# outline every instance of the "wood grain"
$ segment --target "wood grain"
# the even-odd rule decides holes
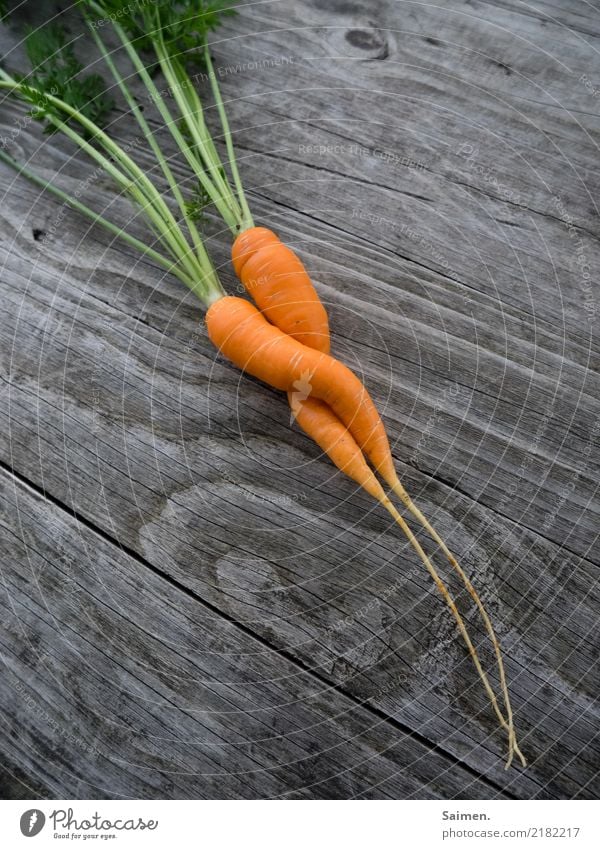
[[[104,797],[253,798],[304,795],[344,798],[363,793],[384,797],[444,795],[453,781],[458,796],[470,790],[487,798],[497,795],[494,788],[425,742],[340,693],[218,613],[138,559],[128,555],[19,481],[2,477],[3,496],[11,506],[3,521],[5,549],[4,589],[11,620],[1,636],[7,686],[3,690],[2,746],[58,797],[72,787],[77,797]]]
[[[598,218],[598,19],[569,3],[438,3],[434,8],[411,3],[285,2],[245,6],[215,37],[213,47],[255,218],[277,229],[301,253],[330,312],[335,352],[361,374],[382,410],[405,484],[460,557],[489,606],[506,652],[517,719],[530,767],[503,772],[503,741],[448,614],[396,529],[292,427],[282,397],[238,373],[211,350],[193,297],[150,264],[1,167],[0,394],[6,620],[0,633],[6,673],[1,748],[14,794],[26,779],[38,795],[169,797],[452,797],[585,798],[598,796],[598,488],[600,417],[597,322]],[[88,195],[126,222],[130,213],[111,186],[67,146],[28,125],[10,148],[71,190],[85,183]],[[237,289],[228,261],[229,238],[213,216],[207,240],[228,291]],[[0,129],[5,136],[23,110],[3,102]],[[462,606],[490,663],[482,632],[462,595]],[[124,115],[114,132],[129,140],[136,129]],[[4,30],[3,52],[15,43],[15,33]]]

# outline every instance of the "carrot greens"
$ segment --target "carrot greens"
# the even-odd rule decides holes
[[[133,3],[122,0],[80,0],[88,26],[104,58],[109,57],[109,51],[100,33],[99,21],[108,19],[136,75],[146,90],[148,98],[155,106],[202,190],[234,234],[253,225],[252,217],[244,194],[222,99],[208,50],[207,35],[218,26],[222,16],[233,14],[233,10],[228,3],[200,0],[187,0],[183,2]],[[228,157],[225,162],[221,158],[207,124],[204,105],[188,72],[189,66],[205,68],[209,76]],[[127,84],[114,62],[108,67],[131,108],[130,97],[126,94]],[[166,101],[165,92],[160,91],[153,77],[153,71],[160,71],[167,84],[166,94],[173,100],[175,116]],[[146,135],[150,129],[141,123],[139,110],[132,109],[134,116]],[[231,179],[226,175],[229,168]]]
[[[25,40],[26,53],[33,69],[24,82],[30,89],[30,96],[36,105],[31,117],[46,122],[45,132],[55,132],[58,127],[47,119],[52,113],[60,118],[58,111],[45,97],[46,92],[55,95],[95,123],[102,125],[114,105],[113,99],[106,93],[104,79],[98,74],[82,74],[84,68],[74,53],[74,40],[69,40],[65,30],[56,22],[34,30],[30,30]]]
[[[130,114],[135,117],[146,152],[153,158],[167,188],[159,188],[145,165],[138,161],[139,144],[135,154],[115,139],[109,117],[116,104],[104,78],[98,73],[86,73],[76,54],[77,38],[71,37],[61,25],[53,24],[29,31],[24,45],[32,67],[28,75],[12,74],[0,67],[0,89],[30,105],[30,118],[44,123],[45,133],[61,132],[102,168],[141,213],[156,240],[151,250],[154,259],[185,283],[207,306],[224,293],[207,252],[199,228],[211,204],[234,233],[253,225],[235,162],[229,129],[224,128],[224,141],[229,160],[223,162],[207,125],[204,107],[185,68],[192,65],[207,67],[207,34],[219,24],[222,16],[234,13],[228,3],[187,0],[183,2],[159,2],[108,0],[80,0],[79,5],[88,29],[114,81],[112,89],[120,93]],[[37,178],[31,168],[21,165],[3,148],[1,159],[100,225],[147,254],[151,252],[144,243],[63,190]],[[141,98],[132,92],[130,78],[142,83],[147,103],[153,103],[192,176],[192,188],[185,191],[141,104]],[[156,71],[161,71],[174,102],[174,113],[153,78]],[[108,45],[100,32],[108,21],[118,41],[119,53]],[[130,64],[130,73],[125,77],[117,60],[123,54]],[[222,118],[222,102],[216,111]],[[233,178],[226,175],[229,166]]]

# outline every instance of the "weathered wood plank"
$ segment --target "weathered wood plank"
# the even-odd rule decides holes
[[[598,22],[555,3],[544,18],[510,8],[510,4],[436,4],[436,8],[381,2],[367,14],[357,3],[252,4],[214,40],[232,115],[244,174],[258,218],[278,228],[300,249],[330,309],[336,352],[360,370],[382,407],[407,483],[475,575],[507,646],[513,688],[532,768],[505,776],[499,762],[501,741],[447,616],[393,529],[289,427],[282,399],[216,360],[203,335],[192,299],[124,249],[106,251],[107,239],[39,195],[2,168],[0,178],[13,189],[2,215],[7,260],[2,277],[3,451],[17,470],[219,610],[351,695],[398,719],[519,796],[597,796],[598,514],[598,348],[595,303],[582,274],[581,255],[595,278],[600,265],[597,189],[598,99],[580,77],[595,78]],[[17,139],[18,149],[74,186],[91,174],[63,145],[43,144],[28,130]],[[236,285],[227,264],[227,237],[215,226],[210,245],[231,291]],[[113,192],[102,181],[92,184],[98,202],[112,202]],[[259,60],[260,68],[236,70],[235,64]],[[17,113],[3,106],[5,127]],[[280,55],[295,60],[287,65],[269,62]],[[32,227],[47,233],[35,242]]]
[[[382,3],[369,24],[357,17],[352,4],[332,23],[327,11],[315,12],[314,27],[300,26],[307,16],[304,4],[263,6],[258,25],[250,9],[242,20],[227,25],[237,36],[253,27],[258,31],[242,40],[248,60],[278,55],[275,48],[285,28],[286,56],[294,57],[293,92],[280,85],[282,69],[262,67],[258,73],[223,74],[223,85],[239,115],[236,122],[238,142],[297,159],[303,168],[310,165],[363,181],[358,199],[347,179],[336,182],[325,174],[283,170],[265,187],[271,197],[333,219],[362,238],[369,228],[378,244],[391,241],[396,250],[437,269],[450,269],[462,284],[497,295],[496,280],[503,302],[512,300],[529,314],[555,322],[557,282],[565,300],[563,311],[585,319],[577,276],[561,273],[574,265],[574,245],[560,220],[552,231],[558,243],[536,224],[537,215],[562,218],[554,199],[558,195],[576,224],[598,235],[597,101],[577,75],[598,67],[594,47],[576,38],[578,65],[566,67],[553,57],[552,47],[567,49],[569,34],[557,27],[561,40],[548,44],[547,26],[523,18],[533,29],[520,42],[508,15],[495,20],[474,14],[470,3],[458,11],[454,2],[447,11],[403,4],[402,29],[398,29],[398,3]],[[534,55],[545,74],[545,89],[556,96],[551,107],[532,96],[539,87],[530,69],[517,67],[510,76],[485,54],[492,34],[499,58],[512,51],[522,64]],[[376,34],[385,39],[391,26],[394,41],[384,61],[360,61],[360,51],[347,42],[355,30]],[[443,43],[431,44],[425,35],[441,14]],[[352,219],[356,210],[384,219],[377,226]],[[571,115],[568,108],[586,104],[589,113]],[[228,41],[217,42],[215,52],[227,55]],[[310,200],[302,188],[304,180],[310,179]],[[416,238],[399,229],[408,223]],[[569,329],[580,332],[577,321],[569,321]],[[259,184],[265,170],[259,168],[255,183]],[[263,121],[257,120],[257,110],[264,110]],[[335,147],[323,153],[320,145]]]
[[[597,513],[593,504],[583,514],[581,508],[595,493],[599,461],[596,436],[600,417],[598,356],[580,341],[556,334],[555,328],[535,322],[532,328],[517,309],[507,308],[503,301],[468,290],[468,294],[452,281],[410,265],[383,249],[364,245],[359,258],[353,243],[335,230],[312,226],[288,214],[285,221],[271,214],[269,220],[285,232],[293,232],[323,288],[331,313],[337,350],[350,361],[357,355],[378,398],[389,396],[391,385],[402,387],[403,403],[386,405],[386,413],[404,439],[403,456],[413,458],[425,472],[442,477],[507,516],[543,532],[577,552],[597,558]],[[89,272],[95,274],[97,297],[106,298],[110,292],[131,309],[132,299],[138,299],[136,311],[172,332],[171,299],[155,320],[142,292],[118,275],[110,282],[97,268],[106,269],[103,249],[90,254]],[[32,246],[59,271],[64,256],[66,233],[57,238],[53,235]],[[38,227],[52,233],[60,207],[36,219]],[[440,440],[423,440],[423,421],[445,429]],[[81,233],[71,215],[67,219],[75,229],[67,250],[78,258]],[[371,310],[365,324],[362,298],[366,280],[370,285]],[[24,198],[21,217],[38,194],[31,189]],[[569,497],[564,486],[575,479],[578,494]],[[300,241],[292,222],[305,229]],[[223,245],[216,256],[225,264]],[[447,415],[435,414],[441,403]],[[118,267],[111,262],[110,271],[118,274]],[[565,428],[569,428],[570,439],[565,442]]]
[[[259,798],[305,794],[341,798],[358,795],[388,796],[496,796],[498,792],[443,755],[324,684],[321,680],[246,633],[105,540],[18,481],[0,474],[0,497],[5,507],[2,520],[4,618],[0,641],[4,670],[0,744],[51,796],[81,797]]]
[[[383,517],[370,513],[367,501],[330,471],[298,434],[290,431],[280,397],[257,385],[240,388],[238,377],[204,348],[207,358],[175,350],[156,368],[161,335],[145,325],[134,327],[130,317],[81,293],[75,319],[51,336],[33,335],[33,327],[44,327],[45,297],[55,297],[58,311],[62,297],[30,283],[26,328],[16,332],[9,414],[4,432],[17,467],[102,527],[211,603],[359,697],[423,730],[424,716],[427,736],[527,793],[573,794],[575,776],[593,780],[593,678],[597,596],[594,585],[596,567],[445,489],[405,468],[407,482],[468,562],[499,623],[511,657],[510,668],[517,704],[528,703],[519,713],[532,752],[543,756],[537,790],[533,781],[535,766],[519,779],[506,778],[500,764],[501,742],[447,616],[431,593],[427,579],[409,556],[398,571],[396,555],[406,553]],[[578,754],[580,760],[558,776],[551,771]],[[102,339],[85,327],[89,321],[102,328]],[[275,483],[268,469],[281,467]],[[37,377],[42,355],[44,377]],[[556,615],[564,626],[556,632]]]
[[[32,774],[24,772],[22,766],[9,762],[6,751],[3,751],[0,766],[0,796],[3,800],[18,799],[26,799],[43,798],[47,792],[47,788],[43,784],[38,781],[34,780]]]
[[[557,118],[541,103],[529,132],[540,136],[518,147],[502,173],[497,165],[505,160],[504,142],[485,131],[485,144],[471,141],[494,167],[458,152],[465,139],[463,124],[449,125],[446,117],[427,151],[398,146],[398,127],[371,120],[367,92],[355,91],[358,52],[347,42],[346,62],[332,60],[328,32],[351,33],[350,24],[297,30],[303,14],[279,5],[283,19],[267,18],[266,23],[290,26],[286,46],[302,58],[317,36],[327,62],[322,74],[334,73],[353,88],[351,100],[343,99],[345,117],[352,123],[353,140],[342,141],[343,153],[306,153],[309,144],[315,145],[315,127],[287,119],[256,126],[256,73],[231,73],[236,64],[222,64],[224,88],[233,92],[239,139],[243,148],[251,126],[252,141],[270,155],[244,161],[248,179],[265,192],[262,177],[276,167],[287,179],[268,183],[269,216],[284,229],[296,219],[273,216],[272,201],[289,203],[292,183],[296,207],[374,245],[358,275],[353,247],[341,249],[336,232],[319,226],[314,232],[319,241],[307,254],[331,305],[334,326],[359,335],[377,351],[382,341],[359,324],[365,282],[378,278],[371,295],[379,308],[371,320],[385,323],[397,333],[402,379],[408,363],[420,385],[417,404],[425,403],[424,418],[430,420],[440,394],[438,386],[431,392],[421,379],[428,368],[465,387],[465,400],[479,420],[471,431],[463,424],[469,451],[459,453],[448,469],[438,470],[443,454],[428,458],[418,446],[422,428],[412,428],[412,414],[396,423],[407,430],[412,449],[428,474],[438,474],[510,517],[535,529],[540,525],[522,469],[523,453],[540,455],[538,445],[549,445],[545,455],[536,460],[534,485],[550,514],[573,476],[582,497],[572,510],[568,501],[544,528],[554,541],[564,543],[574,523],[578,521],[578,539],[567,538],[580,554],[596,543],[595,518],[580,513],[595,487],[598,463],[582,463],[582,451],[589,451],[589,436],[598,420],[597,344],[588,320],[596,302],[589,299],[578,263],[579,240],[592,277],[600,265],[598,242],[586,231],[573,233],[560,218],[563,213],[578,222],[596,188],[595,143],[584,148],[579,164],[590,174],[573,199],[563,194],[565,158],[542,151],[552,170],[539,181],[545,197],[538,213],[505,200],[527,185],[528,164]],[[273,33],[248,35],[263,19],[254,8],[234,23],[235,45],[242,34],[248,60],[268,60]],[[303,102],[309,107],[314,97],[314,68],[299,60],[293,66],[294,92],[281,91],[281,107],[289,114]],[[490,26],[496,30],[506,24],[473,17],[460,15],[464,43],[480,44]],[[514,119],[510,98],[517,99],[529,78],[524,71],[512,79],[500,124],[504,133]],[[438,95],[462,97],[463,109],[473,108],[473,92],[460,76],[445,81],[452,90]],[[361,76],[389,89],[385,75],[386,62],[360,62]],[[566,126],[586,143],[596,117],[586,115]],[[340,116],[328,109],[324,130],[319,130],[318,144],[340,146],[340,138],[325,131]],[[535,32],[527,32],[528,49],[541,51],[548,38],[540,21]],[[258,75],[267,92],[282,73],[281,66],[261,67]],[[428,114],[418,98],[406,122],[417,129]],[[351,152],[365,127],[371,141],[364,156]],[[464,196],[470,185],[501,197],[494,199]],[[510,439],[506,468],[499,470],[494,459]],[[379,152],[419,166],[395,167]],[[472,78],[482,81],[483,66],[467,66]],[[439,161],[452,136],[454,152],[449,160]],[[397,51],[410,50],[410,33],[396,44]],[[578,440],[573,447],[563,439],[565,425]],[[413,68],[407,61],[400,64],[409,84]],[[294,154],[300,162],[278,162],[282,149],[286,157]],[[507,348],[516,367],[506,375]],[[245,112],[236,98],[252,94]],[[430,274],[415,262],[432,265],[440,274]],[[315,178],[311,159],[326,172]],[[558,445],[566,465],[553,461]],[[583,82],[579,84],[583,96],[594,99]],[[568,138],[569,159],[573,158],[574,139]],[[436,215],[435,233],[431,233],[431,209]],[[460,212],[460,239],[453,223]],[[570,362],[591,367],[572,371]],[[398,262],[398,250],[412,261]],[[348,181],[360,171],[362,183]],[[506,492],[515,488],[514,497],[507,503]],[[443,20],[457,19],[454,9]],[[580,43],[581,68],[586,53]],[[425,334],[427,348],[416,341]],[[403,128],[402,145],[410,134]],[[473,361],[478,363],[473,386]],[[428,196],[436,205],[418,200]]]

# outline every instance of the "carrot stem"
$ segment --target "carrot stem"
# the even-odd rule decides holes
[[[167,271],[175,275],[192,291],[201,297],[205,297],[197,291],[198,286],[196,280],[190,277],[183,271],[178,263],[167,258],[151,247],[129,233],[66,192],[21,164],[0,149],[0,160],[11,167],[18,173],[61,200],[70,207],[83,214],[95,224],[102,226],[114,235],[153,260]]]
[[[105,169],[144,208],[144,198],[148,203],[146,213],[156,226],[164,244],[170,246],[170,250],[180,257],[191,273],[195,272],[189,261],[189,248],[172,214],[161,196],[146,175],[124,150],[103,131],[76,109],[69,104],[50,94],[44,93],[45,98],[69,117],[76,120],[91,137],[104,148],[105,152],[120,164],[119,166],[129,172],[128,176],[118,169],[111,160],[101,153],[86,139],[64,122],[50,115],[49,120]],[[3,81],[0,82],[0,88],[10,88],[14,93],[27,95],[25,86],[2,73]]]
[[[159,43],[155,43],[155,50],[162,71],[169,86],[192,140],[193,148],[188,145],[176,126],[177,135],[187,150],[186,156],[190,165],[195,162],[194,170],[197,176],[201,173],[205,174],[205,189],[225,219],[229,223],[221,209],[227,208],[231,221],[237,222],[242,214],[232,190],[225,181],[220,161],[212,156],[200,123],[191,112],[189,99],[184,92],[186,81],[174,66],[174,62]],[[209,182],[212,186],[212,190],[208,190]],[[187,85],[191,83],[187,77]],[[230,228],[235,232],[235,226]]]
[[[207,171],[223,204],[227,205],[232,217],[236,222],[240,220],[242,213],[236,197],[226,178],[224,169],[204,120],[202,105],[185,70],[166,50],[161,40],[155,44],[155,51],[162,71],[168,83],[179,108],[184,123],[191,137],[193,148],[188,147],[189,152],[198,151],[198,164],[200,168]]]
[[[192,240],[197,251],[202,253],[203,249],[197,228],[191,218],[187,215],[185,201],[173,174],[143,113],[128,88],[121,74],[114,63],[106,45],[85,14],[85,19],[92,36],[127,103],[139,126],[150,146],[178,205],[182,216],[185,221]]]
[[[247,203],[237,164],[232,138],[231,130],[218,84],[208,46],[205,46],[205,59],[209,74],[208,74],[210,82],[222,127],[231,171],[237,191],[239,200],[243,213],[243,218],[240,224],[240,230],[242,231],[254,226],[253,218]]]
[[[220,192],[186,142],[178,128],[176,122],[165,103],[164,98],[157,88],[146,68],[144,63],[118,22],[113,20],[112,25],[128,55],[136,72],[148,91],[152,101],[156,106],[165,124],[193,172],[224,220],[234,233],[236,229],[236,220],[227,198]]]
[[[48,116],[48,120],[74,142],[105,170],[142,210],[159,241],[179,266],[183,267],[192,285],[187,284],[207,306],[215,300],[223,296],[224,292],[213,266],[205,250],[196,255],[162,196],[147,176],[119,144],[112,139],[92,121],[66,102],[48,93],[43,93],[46,100],[70,118],[78,122],[91,137],[103,150],[98,150],[94,145],[64,121],[52,115]],[[0,69],[0,90],[6,89],[28,101],[31,97],[28,86],[11,78],[7,73]]]

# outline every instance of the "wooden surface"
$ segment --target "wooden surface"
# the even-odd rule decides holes
[[[176,282],[2,166],[0,346],[2,561],[0,780],[4,797],[272,798],[591,798],[600,792],[598,730],[600,382],[598,375],[600,20],[594,5],[563,0],[417,3],[285,0],[250,4],[214,36],[214,51],[255,219],[275,228],[300,252],[330,312],[334,352],[363,376],[385,419],[404,483],[459,556],[488,605],[505,650],[518,728],[530,766],[504,772],[504,741],[448,613],[397,529],[292,426],[283,396],[238,373],[211,349],[194,299]],[[129,211],[108,181],[64,142],[27,125],[9,146],[46,176],[127,218]],[[228,262],[229,236],[211,219],[208,244],[230,293],[238,286]],[[7,66],[23,68],[16,32],[2,29]],[[0,113],[3,136],[24,113],[15,103],[3,103]],[[132,140],[136,128],[126,115],[115,124],[116,135]],[[492,662],[475,615],[469,616],[485,659]]]

